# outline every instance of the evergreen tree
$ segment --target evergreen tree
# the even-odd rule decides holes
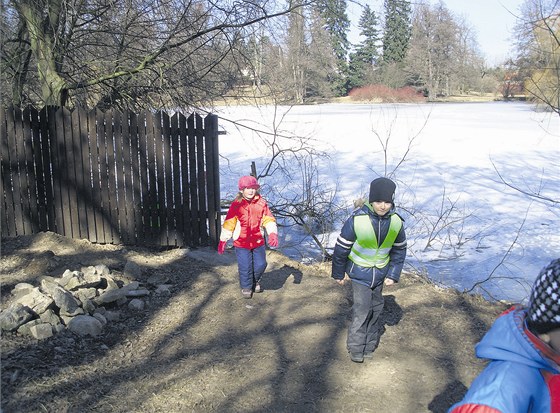
[[[358,87],[366,85],[372,79],[373,69],[379,58],[379,53],[378,51],[380,39],[380,33],[378,28],[379,22],[377,15],[367,4],[363,10],[359,21],[360,35],[365,38],[357,47],[355,52],[350,55],[349,70],[349,76],[348,83],[350,88]]]
[[[383,59],[385,63],[397,63],[402,62],[406,55],[411,34],[411,22],[412,10],[410,2],[405,0],[384,0],[385,20],[383,43]]]
[[[347,5],[346,0],[322,0],[317,3],[319,12],[325,23],[325,30],[330,34],[332,49],[337,61],[337,72],[335,76],[330,79],[334,93],[339,96],[347,93],[347,57],[349,46],[347,35],[350,26],[350,22],[346,13]]]

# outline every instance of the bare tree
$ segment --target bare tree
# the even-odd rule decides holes
[[[442,2],[432,6],[428,4],[421,3],[416,6],[413,19],[412,36],[406,58],[407,68],[410,78],[418,85],[426,88],[429,99],[433,99],[439,94],[447,95],[473,88],[480,81],[483,71],[483,61],[478,52],[474,34],[466,22],[457,20]]]
[[[108,2],[104,0],[83,1],[9,0],[5,4],[2,16],[2,70],[3,100],[17,103],[34,103],[63,106],[83,103],[99,107],[118,106],[169,107],[186,106],[218,96],[233,85],[248,63],[247,40],[259,24],[284,15],[300,7],[302,3],[289,2],[282,6],[273,1],[203,1],[199,2],[168,0],[153,2],[142,0],[119,0]]]
[[[526,0],[524,4],[515,30],[517,39],[517,48],[518,54],[517,63],[525,78],[525,88],[534,101],[548,109],[560,115],[560,0]]]

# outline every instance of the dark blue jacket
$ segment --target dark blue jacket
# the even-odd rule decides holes
[[[396,214],[394,207],[385,216],[379,216],[371,209],[365,205],[354,211],[350,218],[344,224],[340,234],[337,239],[333,254],[332,263],[332,278],[339,280],[344,278],[345,272],[355,282],[372,287],[380,285],[387,277],[398,283],[406,255],[407,244],[405,231],[403,225],[400,230],[389,254],[390,258],[389,264],[382,268],[368,268],[359,266],[348,259],[349,254],[356,239],[356,233],[354,227],[354,217],[358,215],[367,215],[370,217],[379,245],[381,245],[387,234],[389,229],[391,215]]]

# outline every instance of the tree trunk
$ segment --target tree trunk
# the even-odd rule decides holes
[[[48,12],[44,18],[42,14],[42,2],[38,2],[31,0],[26,0],[16,3],[19,13],[25,21],[28,29],[30,43],[32,52],[36,60],[38,73],[41,85],[41,93],[44,105],[64,106],[66,98],[66,82],[57,70],[55,49],[54,45],[56,41],[56,33],[59,22],[58,17],[60,13],[61,5],[59,0],[49,2],[48,7]]]

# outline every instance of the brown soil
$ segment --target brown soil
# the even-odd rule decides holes
[[[268,257],[269,265],[263,281],[265,292],[247,300],[240,296],[234,252],[228,250],[222,257],[210,249],[156,251],[105,245],[95,245],[83,240],[71,240],[48,232],[34,236],[3,240],[0,263],[2,310],[10,304],[10,292],[19,281],[37,284],[40,276],[48,274],[58,276],[66,269],[79,270],[82,266],[105,264],[113,271],[121,271],[128,259],[144,267],[143,279],[156,276],[172,286],[168,295],[152,295],[142,313],[125,310],[126,318],[108,325],[103,336],[83,338],[64,332],[45,340],[39,341],[9,333],[2,334],[1,403],[3,412],[375,412],[444,412],[465,393],[467,387],[484,365],[474,357],[473,347],[505,306],[439,288],[407,273],[398,285],[385,289],[384,332],[374,358],[362,364],[351,363],[345,348],[346,330],[350,312],[351,286],[340,287],[331,279],[328,265],[304,266],[270,250]]]

